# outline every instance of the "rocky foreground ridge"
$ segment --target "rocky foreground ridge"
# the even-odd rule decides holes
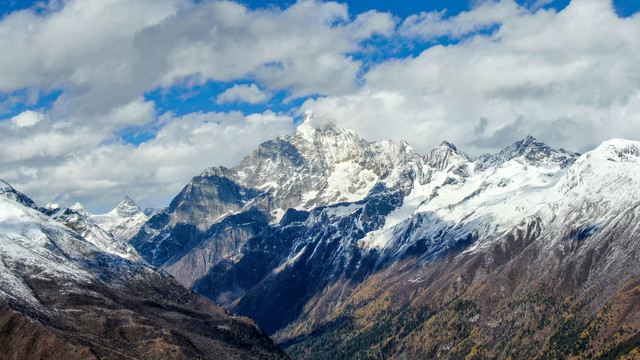
[[[288,358],[254,322],[247,318],[232,316],[224,309],[197,295],[144,261],[128,243],[117,240],[80,214],[68,209],[55,211],[54,217],[45,214],[52,209],[38,208],[33,201],[4,182],[0,182],[0,346],[2,359],[278,359]]]

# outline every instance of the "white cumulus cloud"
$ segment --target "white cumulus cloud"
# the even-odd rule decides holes
[[[245,84],[241,84],[239,85],[235,85],[227,89],[217,97],[216,102],[218,104],[230,103],[237,102],[244,102],[252,104],[262,103],[269,100],[270,97],[264,92],[259,89],[256,84],[247,85]]]
[[[410,23],[416,36],[428,38],[445,34],[456,36],[478,29],[479,24],[495,23],[497,29],[491,33],[471,33],[462,41],[446,46],[438,45],[428,48],[417,56],[390,60],[376,66],[364,76],[366,84],[355,92],[342,96],[329,96],[307,101],[302,108],[313,108],[317,115],[329,117],[343,126],[353,128],[371,140],[386,138],[405,139],[423,154],[445,139],[454,142],[463,150],[475,155],[496,150],[530,134],[552,145],[576,151],[585,151],[612,137],[640,139],[640,67],[640,16],[619,18],[608,0],[574,0],[562,11],[549,10],[521,11],[514,2],[504,0],[499,2],[487,2],[474,9],[444,20],[437,18],[434,25],[425,23],[425,14],[407,20],[400,28],[405,30]]]
[[[68,197],[89,202],[88,206],[108,207],[122,196],[121,191],[149,201],[154,193],[159,199],[173,194],[192,176],[208,166],[233,163],[263,140],[293,131],[291,117],[281,114],[201,113],[173,116],[171,110],[164,114],[145,96],[151,92],[168,93],[172,87],[188,88],[211,82],[241,81],[260,84],[261,90],[256,85],[232,87],[218,98],[221,102],[233,101],[255,103],[265,102],[274,92],[287,91],[289,99],[314,94],[344,94],[355,90],[361,62],[350,55],[360,50],[360,43],[375,34],[391,35],[395,26],[393,16],[372,11],[351,18],[346,4],[313,0],[301,0],[286,8],[252,9],[232,1],[151,0],[69,0],[64,2],[52,1],[39,7],[9,13],[0,19],[0,96],[0,113],[6,113],[17,104],[34,106],[43,95],[62,93],[53,104],[0,121],[0,176],[43,203]],[[158,136],[138,146],[125,143],[120,139],[128,130]]]
[[[14,127],[23,128],[27,127],[31,127],[42,121],[45,117],[45,115],[41,113],[31,110],[27,110],[11,118]]]
[[[401,25],[399,32],[406,36],[415,36],[422,37],[429,40],[435,38],[445,36],[455,38],[459,38],[470,33],[485,29],[494,25],[501,24],[512,19],[517,17],[526,10],[511,0],[502,0],[497,2],[491,1],[483,2],[471,11],[465,11],[453,17],[445,17],[447,10],[426,12],[409,16]]]

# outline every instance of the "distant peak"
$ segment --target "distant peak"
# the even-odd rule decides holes
[[[543,146],[547,147],[549,146],[544,143],[540,141],[539,141],[534,137],[530,135],[529,135],[523,139],[515,143],[522,147],[539,146]]]
[[[304,120],[302,126],[307,126],[313,128],[317,130],[325,130],[337,128],[336,124],[332,121],[324,117],[320,117],[316,116],[314,112],[305,112]]]
[[[468,160],[468,157],[463,153],[458,152],[456,146],[451,143],[447,141],[442,141],[442,142],[427,155],[426,155],[425,159],[428,165],[434,168],[442,170],[448,167],[454,163],[459,163],[463,161]]]
[[[213,176],[221,177],[225,176],[229,171],[230,170],[222,166],[218,166],[216,167],[210,167],[205,169],[200,175],[202,177],[215,177]]]
[[[50,203],[52,202],[45,204],[45,209],[50,210],[56,210],[61,208],[60,204],[56,203]]]
[[[545,163],[552,164],[557,164],[563,167],[570,165],[577,158],[578,154],[567,152],[562,149],[555,149],[544,143],[529,135],[525,138],[503,149],[497,156],[504,161],[519,158],[531,164]]]
[[[313,111],[307,110],[304,114],[304,120],[302,124],[298,126],[295,135],[308,139],[312,139],[320,132],[325,132],[330,131],[334,132],[339,131],[345,131],[340,128],[332,121],[326,118],[321,116],[317,116]]]
[[[0,180],[0,195],[20,203],[25,206],[30,207],[37,210],[37,206],[32,200],[22,193],[14,188],[8,183],[6,181]]]
[[[89,216],[91,215],[86,209],[80,202],[76,202],[75,204],[68,208],[71,210],[81,215],[85,216]]]
[[[453,144],[445,140],[443,140],[438,147],[442,147],[452,149],[452,150],[457,152],[457,147]]]
[[[518,141],[504,149],[503,152],[507,152],[514,156],[514,157],[532,152],[540,151],[544,150],[546,152],[553,150],[549,146],[544,143],[539,141],[533,136],[530,135],[522,140]]]
[[[133,200],[129,196],[125,196],[124,198],[118,205],[114,210],[118,216],[123,217],[130,217],[141,211],[141,210]]]
[[[123,199],[119,204],[118,206],[128,206],[132,205],[137,206],[132,198],[127,195],[125,195]]]
[[[8,193],[12,193],[16,191],[15,190],[10,184],[5,181],[0,179],[0,194]]]
[[[311,110],[306,110],[304,113],[303,123],[312,120],[314,116],[314,112]]]

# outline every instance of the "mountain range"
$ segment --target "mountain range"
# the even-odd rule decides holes
[[[584,154],[555,149],[529,136],[494,154],[470,157],[446,141],[424,156],[415,152],[406,142],[368,142],[353,132],[307,114],[294,134],[263,143],[233,168],[211,167],[192,179],[167,207],[147,216],[128,198],[108,215],[90,215],[80,208],[39,210],[109,253],[145,269],[160,268],[185,287],[224,306],[233,313],[254,319],[293,359],[423,359],[427,358],[470,359],[632,358],[640,354],[640,245],[640,143],[615,138]]]
[[[367,142],[353,132],[308,116],[294,134],[263,143],[234,168],[211,167],[192,179],[166,209],[154,214],[130,242],[147,261],[166,270],[196,292],[255,320],[295,358],[372,358],[463,358],[467,356],[521,358],[521,354],[541,358],[580,356],[604,357],[638,343],[636,306],[632,299],[640,269],[637,256],[640,143],[618,139],[610,140],[584,155],[550,147],[530,136],[494,154],[471,158],[446,141],[423,157],[404,142]]]

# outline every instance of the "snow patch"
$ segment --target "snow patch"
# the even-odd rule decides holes
[[[362,199],[368,194],[378,181],[377,175],[372,171],[368,169],[364,169],[352,160],[336,164],[334,169],[327,181],[327,187],[325,191],[331,202],[354,202]]]
[[[305,246],[292,257],[286,260],[275,269],[273,271],[274,274],[277,274],[281,272],[289,266],[295,263],[300,257],[304,252],[306,250],[307,246]]]

